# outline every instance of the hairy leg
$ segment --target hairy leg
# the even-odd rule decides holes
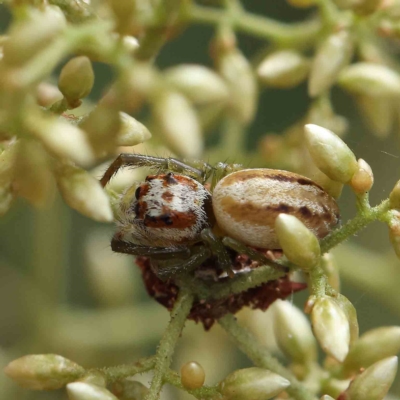
[[[122,153],[113,161],[104,174],[100,181],[101,185],[104,187],[118,170],[123,167],[147,167],[166,170],[185,174],[203,182],[209,178],[213,168],[206,163],[201,164],[202,169],[196,168],[186,163],[174,158],[166,158],[149,156],[138,154]]]

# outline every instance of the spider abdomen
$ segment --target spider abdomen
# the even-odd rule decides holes
[[[121,214],[120,227],[125,237],[140,245],[168,247],[185,244],[198,240],[201,230],[208,226],[207,205],[210,200],[211,195],[200,183],[189,177],[182,175],[169,173],[167,174],[149,175],[144,182],[137,187],[134,193],[134,198],[130,198],[128,213],[125,209]],[[126,195],[132,197],[132,193],[128,191]],[[127,204],[126,200],[122,203]]]
[[[229,174],[218,182],[213,192],[213,208],[215,217],[219,226],[230,236],[250,246],[267,249],[276,249],[280,248],[274,228],[275,220],[280,213],[285,213],[293,215],[299,219],[319,238],[326,236],[339,222],[339,210],[335,200],[319,186],[311,180],[303,176],[288,171],[265,169],[246,169]]]

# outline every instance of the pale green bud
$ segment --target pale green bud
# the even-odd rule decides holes
[[[106,387],[107,383],[107,379],[105,374],[103,372],[94,370],[89,372],[83,376],[83,377],[76,381],[77,382],[82,382],[87,383],[92,385],[96,385],[102,387]]]
[[[82,382],[72,382],[74,383],[69,383],[66,387],[69,400],[118,400],[118,398],[111,393],[111,392],[104,388],[93,384]]]
[[[358,168],[351,179],[350,184],[355,193],[361,195],[366,193],[370,191],[374,182],[374,178],[372,170],[368,163],[362,159],[358,159]]]
[[[94,160],[94,156],[93,151],[85,134],[82,130],[75,126],[54,117],[48,118],[39,118],[39,115],[32,115],[32,119],[28,122],[30,131],[36,138],[40,140],[45,148],[54,155],[59,157],[68,159],[80,165],[90,165]]]
[[[354,306],[343,294],[338,293],[334,299],[338,305],[344,312],[346,316],[349,323],[350,335],[350,346],[359,338],[359,328],[356,308]]]
[[[54,194],[55,184],[54,178],[51,169],[50,159],[47,153],[41,144],[35,140],[25,139],[20,141],[18,148],[18,152],[14,168],[14,186],[17,193],[29,201],[33,205],[37,207],[41,207],[45,206]]]
[[[55,103],[56,102],[62,99],[63,95],[55,85],[50,84],[46,82],[42,82],[37,86],[36,91],[36,100],[39,105],[44,107],[48,107]]]
[[[345,400],[380,400],[384,399],[396,376],[398,361],[397,357],[390,357],[375,363],[355,378],[345,393]]]
[[[319,399],[322,400],[335,400],[334,398],[328,395],[324,395]]]
[[[149,391],[147,387],[140,382],[128,379],[124,379],[116,382],[112,385],[112,392],[117,396],[119,400],[144,400]]]
[[[11,66],[22,66],[41,50],[45,48],[66,26],[66,20],[61,10],[55,6],[47,6],[42,10],[30,8],[28,18],[24,20],[19,21],[15,24],[11,28],[8,40],[3,44],[3,54],[4,52],[3,62]]]
[[[340,277],[338,267],[335,259],[332,253],[325,253],[322,257],[321,262],[321,266],[326,275],[328,279],[328,282],[332,288],[338,292],[340,291]]]
[[[230,91],[230,106],[236,118],[243,123],[248,123],[253,119],[257,106],[257,98],[258,94],[257,83],[250,63],[244,55],[240,51],[234,48],[222,53],[218,60],[218,69],[221,75],[225,80]]]
[[[80,126],[86,133],[87,138],[98,157],[104,157],[115,150],[118,134],[121,128],[121,120],[119,111],[104,104],[100,104],[81,122]]]
[[[35,390],[53,390],[61,388],[70,382],[78,378],[85,371],[82,367],[75,363],[61,356],[53,354],[47,354],[43,355],[28,355],[14,360],[5,367],[4,372],[8,376],[21,386],[28,389]]]
[[[316,183],[321,186],[324,190],[334,198],[337,199],[340,197],[343,189],[343,184],[339,182],[333,180],[326,175],[320,170],[316,166],[311,173],[305,174],[308,176]]]
[[[165,80],[175,88],[181,92],[192,102],[197,105],[202,105],[212,103],[225,103],[229,97],[229,93],[227,85],[221,77],[209,68],[199,65],[184,64],[167,69],[164,74]]]
[[[336,81],[341,70],[349,63],[353,53],[354,46],[352,33],[348,31],[342,30],[331,35],[322,43],[313,60],[310,73],[308,90],[311,97],[315,97],[318,96],[330,88]]]
[[[108,0],[108,3],[114,14],[116,21],[116,31],[122,34],[129,33],[133,20],[136,10],[136,0]]]
[[[159,132],[166,144],[178,155],[185,158],[199,158],[203,150],[203,141],[199,121],[193,108],[186,98],[178,92],[168,92],[161,93],[154,101],[153,108],[153,115]]]
[[[134,146],[147,140],[151,138],[152,136],[148,129],[144,125],[134,118],[123,112],[119,112],[121,123],[120,129],[117,136],[117,146]]]
[[[139,42],[137,38],[133,36],[127,35],[123,36],[122,37],[122,43],[126,51],[131,54],[134,54],[135,52],[139,47]]]
[[[358,168],[358,164],[354,154],[344,142],[339,137],[329,130],[314,124],[307,124],[305,127],[305,137],[307,147],[317,167],[330,178],[341,183],[348,183]]]
[[[394,209],[400,209],[400,180],[399,180],[394,187],[389,196],[390,203],[390,207]]]
[[[109,244],[110,240],[109,235],[102,232],[93,232],[88,238],[85,248],[85,266],[87,273],[88,281],[91,291],[100,304],[107,306],[118,306],[130,304],[133,298],[135,277],[130,264],[124,257],[116,258],[114,254],[109,251]],[[108,267],[112,264],[113,268]]]
[[[84,56],[80,56],[71,59],[62,69],[59,77],[58,86],[60,90],[69,103],[73,103],[87,96],[91,92],[94,82],[94,74],[91,63],[88,57]]]
[[[4,150],[0,151],[0,216],[4,215],[9,209],[15,197],[15,194],[12,186],[14,174],[13,172],[15,164],[15,160],[17,155],[18,146],[19,142],[13,140]]]
[[[322,348],[327,354],[339,361],[343,361],[347,355],[349,350],[350,336],[349,322],[348,321],[345,313],[334,300],[328,297],[324,297],[316,299],[316,300],[311,312],[311,318],[314,334]]]
[[[307,59],[299,53],[293,50],[283,50],[272,53],[263,59],[257,68],[257,75],[262,84],[267,86],[279,88],[290,88],[298,85],[306,78],[309,70],[309,63]]]
[[[205,373],[204,369],[201,364],[195,361],[191,361],[182,365],[180,369],[181,381],[182,385],[187,389],[191,390],[193,389],[197,389],[202,387],[205,381]]]
[[[280,348],[286,355],[294,361],[303,364],[309,361],[315,361],[317,357],[317,351],[316,342],[312,332],[310,324],[304,314],[297,308],[288,301],[277,300],[274,304],[274,325],[273,323],[275,337]]]
[[[400,212],[396,210],[392,210],[392,216],[391,220],[389,224],[389,238],[391,242],[393,248],[398,258],[400,258]]]
[[[400,77],[398,73],[386,66],[364,62],[359,62],[351,65],[341,72],[338,82],[342,87],[354,93],[363,95],[374,96],[381,96],[385,97],[392,96],[400,96]]]
[[[281,247],[285,255],[289,260],[297,265],[304,270],[307,271],[318,265],[320,258],[320,248],[318,240],[314,234],[298,219],[294,216],[282,213],[276,218],[275,225],[275,230]]]
[[[362,368],[366,368],[378,361],[388,357],[396,355],[400,350],[400,326],[392,326],[390,327],[382,327],[368,331],[357,340],[350,349],[349,353],[343,363],[343,370],[346,375],[351,375],[352,373],[356,373]]]
[[[59,165],[55,172],[58,186],[61,193],[66,203],[72,208],[86,216],[97,221],[106,222],[111,222],[113,219],[113,215],[108,197],[98,181],[83,169],[70,165]]]
[[[290,382],[286,379],[265,369],[258,368],[250,368],[237,370],[226,377],[219,385],[220,390],[225,400],[256,400],[260,399],[267,400],[277,395],[290,386]]]
[[[380,138],[386,138],[392,131],[396,116],[395,101],[392,97],[382,97],[366,96],[358,95],[355,99],[364,120],[370,131],[376,136]]]

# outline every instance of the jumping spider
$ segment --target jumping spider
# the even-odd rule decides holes
[[[121,198],[116,218],[118,229],[112,240],[111,247],[116,252],[148,257],[154,270],[159,278],[170,278],[179,271],[195,271],[208,259],[213,258],[219,277],[228,275],[232,277],[237,272],[232,265],[232,250],[235,255],[242,254],[261,265],[271,264],[271,260],[266,256],[266,251],[280,248],[274,229],[274,222],[279,213],[288,213],[296,216],[320,238],[328,234],[339,221],[339,212],[335,200],[310,179],[291,172],[268,169],[243,169],[240,165],[220,163],[212,166],[204,162],[196,162],[190,165],[173,158],[164,158],[135,154],[121,154],[108,168],[101,180],[103,188],[121,167],[150,167],[158,172],[153,175],[148,175],[144,181],[127,189]]]

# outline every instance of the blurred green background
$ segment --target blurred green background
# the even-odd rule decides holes
[[[112,253],[108,243],[113,233],[113,226],[95,223],[67,207],[57,194],[51,207],[43,210],[36,210],[23,201],[17,201],[9,213],[0,219],[0,367],[10,360],[29,353],[58,353],[86,367],[116,364],[133,361],[142,356],[153,353],[168,318],[168,312],[148,297],[141,284],[140,274],[131,257]],[[396,301],[390,302],[390,293],[375,293],[365,283],[363,278],[396,269],[400,270],[400,264],[391,251],[386,225],[374,223],[337,251],[343,275],[343,292],[357,308],[361,332],[380,326],[400,324],[400,304]],[[400,175],[399,127],[385,140],[377,138],[362,122],[352,99],[338,89],[333,90],[333,102],[337,113],[345,116],[350,121],[350,128],[345,140],[356,155],[368,161],[375,173],[375,184],[371,194],[371,205],[387,197]],[[174,365],[177,369],[182,362],[194,359],[204,366],[207,376],[206,383],[213,384],[239,366],[250,366],[249,362],[230,345],[221,329],[217,327],[206,333],[192,322],[188,322]],[[292,90],[262,90],[257,116],[248,133],[248,148],[255,148],[260,138],[269,132],[279,133],[303,116],[310,104],[305,83]],[[182,63],[197,63],[210,66],[209,44],[214,32],[212,27],[192,26],[164,47],[156,61],[158,67],[163,68]],[[284,21],[300,21],[311,12],[294,9],[281,0],[246,0],[245,7],[250,11]],[[30,392],[18,388],[6,378],[0,375],[0,399],[41,400],[63,398],[64,392]],[[243,316],[264,342],[272,346],[268,315],[258,312],[250,312]],[[97,101],[112,78],[111,70],[105,65],[96,63],[95,67],[96,81],[92,99]],[[239,47],[251,59],[265,49],[265,43],[245,35],[239,35]],[[355,214],[354,196],[346,189],[339,202],[344,220]],[[7,10],[0,6],[0,31],[4,32],[10,20]],[[298,294],[294,300],[301,308],[305,294]],[[164,398],[177,398],[178,394],[167,389]],[[393,388],[393,393],[400,396],[400,381]],[[150,377],[144,376],[142,382],[148,382]],[[107,281],[111,288],[103,287]]]

